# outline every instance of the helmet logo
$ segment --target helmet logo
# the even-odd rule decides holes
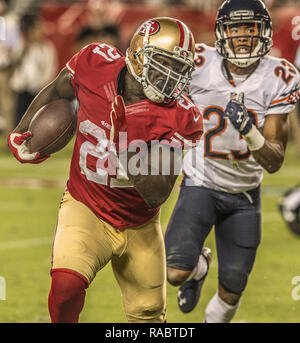
[[[189,54],[187,51],[183,50],[181,50],[180,55],[186,58],[187,56],[188,58]]]
[[[149,31],[149,36],[156,34],[160,29],[160,25],[158,21],[154,20],[150,20],[141,26],[141,27],[138,32],[139,35],[144,36],[146,33],[148,26],[151,25]]]
[[[188,59],[189,58],[193,60],[192,53],[189,51],[185,50],[185,49],[178,46],[175,46],[174,48],[174,53],[175,51],[176,55],[178,55],[184,58],[184,59]]]

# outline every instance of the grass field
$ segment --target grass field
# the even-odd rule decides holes
[[[6,300],[0,300],[0,323],[26,323],[49,322],[47,299],[51,280],[49,275],[52,239],[55,227],[59,202],[68,176],[71,146],[67,148],[40,165],[20,165],[4,148],[0,155],[0,216],[1,220],[0,241],[0,279],[6,283]],[[263,225],[262,240],[254,267],[238,313],[233,322],[264,323],[300,322],[300,302],[292,299],[292,279],[300,273],[300,239],[287,230],[277,210],[277,202],[284,190],[300,182],[300,161],[292,145],[288,149],[285,164],[279,172],[273,175],[265,174],[262,191]],[[80,322],[121,323],[126,321],[123,312],[120,292],[109,265],[97,275],[87,292],[86,303],[80,318]],[[203,320],[205,306],[216,291],[217,283],[217,266],[213,230],[205,243],[213,250],[214,259],[197,307],[191,314],[183,314],[178,310],[176,298],[177,288],[168,285],[167,307],[168,307],[168,323],[197,323]],[[164,231],[178,194],[178,184],[168,201],[164,205],[162,211],[162,227]]]

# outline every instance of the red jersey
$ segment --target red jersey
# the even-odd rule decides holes
[[[71,164],[69,179],[67,185],[69,192],[74,198],[87,206],[101,219],[118,229],[138,226],[150,220],[160,209],[149,208],[134,187],[110,174],[107,169],[103,168],[103,160],[107,157],[111,125],[110,114],[112,103],[117,93],[117,81],[120,71],[126,66],[124,57],[121,52],[112,46],[98,43],[89,45],[73,56],[66,66],[73,77],[72,81],[79,104],[78,115],[77,132]],[[140,139],[146,142],[165,139],[182,144],[186,140],[195,142],[200,139],[203,130],[202,125],[202,117],[199,117],[194,104],[187,97],[183,97],[169,105],[157,104],[147,100],[139,101],[126,107],[126,118],[128,130],[128,141]]]

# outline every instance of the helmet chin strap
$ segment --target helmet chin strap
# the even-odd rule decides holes
[[[241,68],[245,68],[248,67],[256,62],[261,58],[259,57],[255,58],[248,59],[244,58],[227,58],[227,60],[231,62],[233,64]]]
[[[146,85],[148,86],[144,88],[144,93],[148,99],[149,98],[152,101],[156,103],[161,103],[165,100],[165,96],[163,95],[155,89],[154,88],[154,87],[150,85]]]

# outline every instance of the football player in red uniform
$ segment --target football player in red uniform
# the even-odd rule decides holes
[[[155,18],[143,24],[133,36],[125,57],[114,47],[104,43],[90,44],[72,57],[58,77],[38,94],[9,138],[9,146],[19,161],[35,163],[43,161],[38,152],[30,154],[25,141],[30,137],[28,126],[35,113],[44,105],[59,98],[72,99],[77,98],[79,102],[77,132],[68,182],[59,210],[57,227],[53,245],[51,274],[52,280],[48,304],[52,322],[77,322],[84,303],[86,289],[99,271],[110,261],[116,278],[121,288],[126,315],[129,322],[164,322],[166,318],[166,271],[164,245],[160,224],[160,205],[168,198],[177,176],[174,167],[167,173],[162,173],[161,166],[152,173],[136,173],[136,168],[130,168],[122,174],[120,170],[108,167],[113,147],[120,153],[128,152],[127,161],[135,154],[125,147],[134,141],[147,143],[142,155],[145,161],[149,159],[148,172],[151,168],[151,152],[159,143],[161,159],[167,149],[170,165],[178,156],[179,147],[189,142],[193,144],[200,139],[202,132],[202,118],[196,107],[183,93],[189,82],[194,65],[194,40],[191,32],[183,22],[170,18]],[[118,139],[120,133],[125,131],[127,138],[124,147]]]

